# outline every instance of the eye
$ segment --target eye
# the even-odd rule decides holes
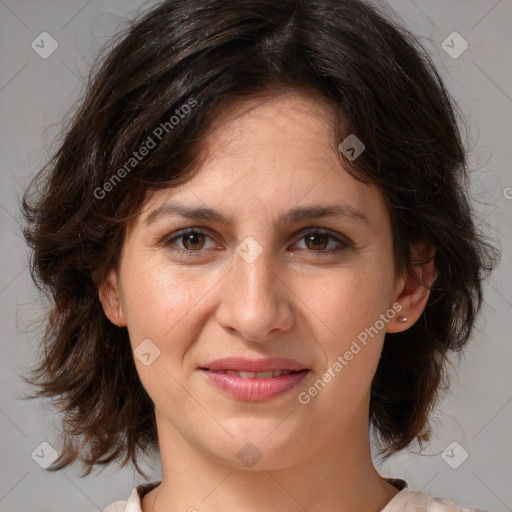
[[[206,238],[212,239],[209,235],[201,230],[189,228],[191,229],[183,230],[172,236],[165,241],[165,245],[169,247],[180,254],[184,254],[186,256],[193,256],[198,255],[196,253],[200,254],[204,250],[205,240]],[[175,247],[175,243],[182,243],[184,247]]]
[[[328,255],[338,253],[351,247],[351,244],[334,235],[329,231],[323,230],[316,228],[312,228],[304,233],[300,240],[305,240],[306,249],[313,253],[318,253],[314,256]],[[329,245],[329,241],[334,242],[334,246],[327,250],[326,249]]]
[[[211,236],[203,230],[196,228],[190,228],[181,231],[164,240],[164,245],[173,251],[186,257],[195,257],[200,256],[209,248],[205,247],[207,239],[213,240]],[[353,246],[349,242],[344,240],[328,231],[317,228],[311,228],[303,233],[299,241],[304,241],[306,246],[305,250],[317,256],[322,256],[330,255],[341,252]],[[330,243],[332,248],[326,250]]]

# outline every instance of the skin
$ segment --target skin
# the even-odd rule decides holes
[[[118,274],[114,270],[99,289],[105,313],[114,324],[127,327],[133,350],[146,338],[157,346],[161,353],[148,367],[135,357],[138,374],[155,407],[162,467],[162,483],[142,499],[143,512],[208,511],[380,511],[398,491],[378,474],[371,459],[368,436],[370,387],[381,353],[385,333],[406,330],[419,318],[429,294],[414,278],[395,274],[390,217],[381,191],[351,178],[336,156],[332,133],[333,117],[326,105],[296,91],[250,101],[229,109],[204,139],[205,156],[196,175],[184,185],[151,193],[141,215],[127,229]],[[246,402],[229,397],[208,382],[198,368],[213,359],[240,355],[252,359],[286,356],[312,369],[296,388],[264,402]],[[312,386],[362,332],[399,302],[403,309],[305,406],[298,402],[298,394]],[[288,225],[277,224],[285,212],[294,207],[340,202],[365,214],[367,223],[351,217],[307,219]],[[230,226],[211,220],[162,216],[147,226],[143,223],[153,211],[171,200],[187,206],[212,208],[232,218]],[[249,235],[257,241],[263,252],[250,264],[235,251]],[[236,455],[248,441],[258,448],[262,458],[249,469]],[[326,235],[312,240],[303,233],[305,228],[319,228],[351,244],[335,255],[327,252],[342,245]],[[175,233],[188,227],[201,228],[207,236],[184,237],[165,243]],[[412,258],[425,258],[425,247],[412,247]],[[420,268],[421,278],[428,283],[434,268]],[[173,248],[197,252],[199,257],[179,255]]]

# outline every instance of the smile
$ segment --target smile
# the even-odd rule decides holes
[[[226,374],[244,379],[266,379],[279,377],[283,375],[288,375],[292,373],[297,373],[290,370],[285,369],[281,370],[273,370],[256,372],[246,371],[223,370],[219,370],[214,373],[219,373]]]
[[[206,377],[208,382],[217,390],[230,397],[238,400],[252,402],[260,402],[269,400],[283,394],[298,385],[310,370],[306,369],[297,371],[287,370],[273,370],[257,372],[226,370],[220,370],[214,371],[204,368],[199,371]]]

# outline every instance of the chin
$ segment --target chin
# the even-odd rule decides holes
[[[310,446],[306,444],[306,438],[312,439],[308,436],[291,431],[292,424],[286,425],[286,414],[278,419],[272,418],[259,419],[253,418],[232,420],[221,423],[233,437],[226,433],[221,439],[210,439],[211,443],[205,440],[205,444],[209,445],[209,451],[215,457],[221,459],[227,464],[238,469],[261,470],[272,470],[281,468],[292,464],[299,454],[304,455],[303,449],[296,450],[297,446]]]

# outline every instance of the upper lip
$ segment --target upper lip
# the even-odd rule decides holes
[[[261,372],[273,370],[285,370],[298,371],[308,369],[306,366],[292,359],[280,358],[266,358],[254,360],[238,357],[228,357],[211,361],[200,368],[214,371],[223,370],[240,371],[257,372]]]

